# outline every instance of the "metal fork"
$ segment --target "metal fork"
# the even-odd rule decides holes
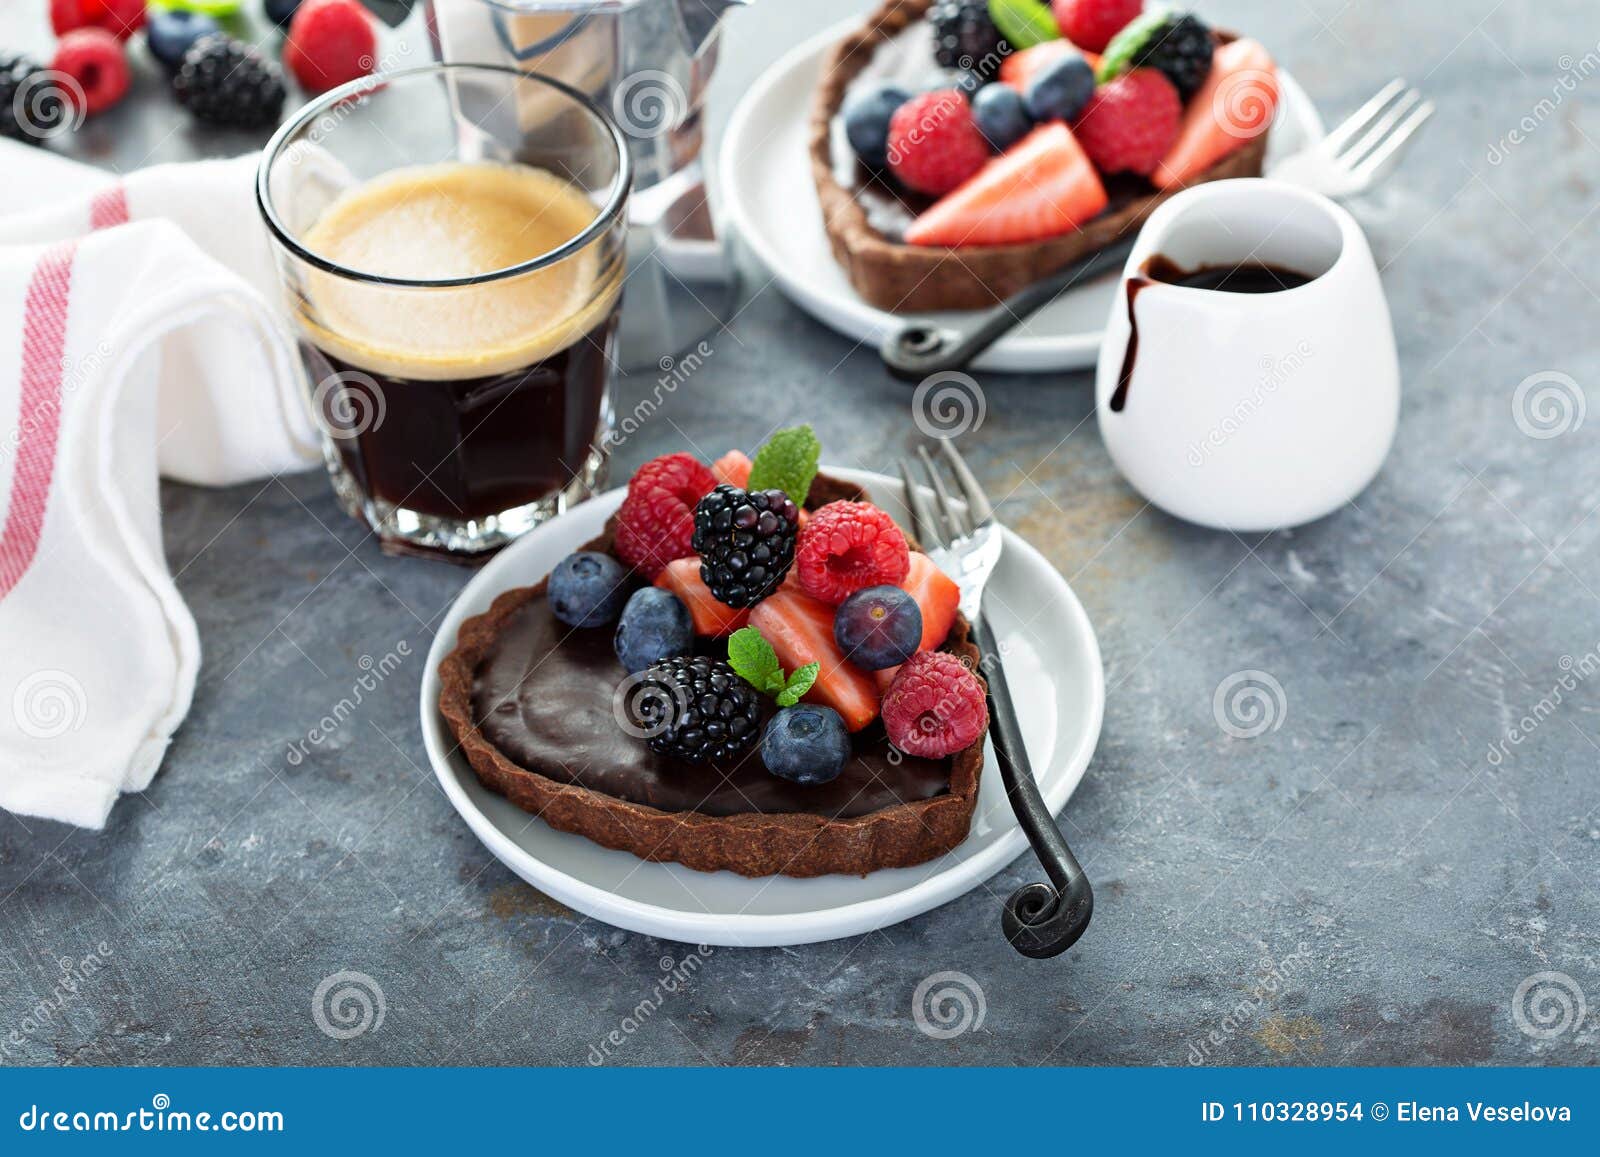
[[[1373,185],[1394,163],[1406,145],[1435,111],[1434,104],[1400,78],[1389,82],[1313,147],[1287,158],[1273,167],[1271,177],[1299,184],[1333,197],[1353,196]]]
[[[990,502],[968,466],[947,438],[940,447],[964,499],[964,506],[953,500],[940,471],[924,446],[917,450],[932,486],[932,496],[914,480],[910,460],[902,459],[899,465],[914,533],[936,565],[959,585],[961,612],[971,625],[973,638],[982,654],[980,670],[987,680],[990,736],[1007,795],[1019,824],[1052,882],[1027,884],[1012,894],[1005,903],[1001,921],[1006,939],[1023,955],[1043,959],[1062,953],[1082,936],[1092,916],[1093,889],[1040,795],[1031,768],[1005,674],[1000,646],[983,610],[983,590],[1002,554],[1003,536]]]

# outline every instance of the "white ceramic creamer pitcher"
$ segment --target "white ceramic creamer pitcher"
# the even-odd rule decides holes
[[[1096,383],[1099,426],[1111,456],[1131,484],[1158,507],[1195,523],[1244,533],[1298,525],[1331,513],[1359,493],[1377,473],[1393,440],[1399,411],[1399,372],[1389,312],[1367,240],[1350,214],[1325,197],[1264,178],[1206,183],[1182,192],[1155,210],[1128,260],[1100,350]]]

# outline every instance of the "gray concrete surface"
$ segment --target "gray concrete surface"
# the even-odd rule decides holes
[[[1600,1010],[1600,695],[1583,681],[1600,643],[1598,418],[1581,421],[1583,392],[1600,384],[1597,346],[1600,12],[1583,3],[1205,2],[1203,14],[1261,37],[1334,119],[1395,74],[1424,86],[1441,111],[1390,186],[1354,204],[1384,268],[1406,380],[1400,436],[1381,478],[1345,511],[1295,532],[1243,538],[1198,530],[1146,508],[1114,472],[1097,436],[1086,376],[986,377],[988,421],[966,444],[1008,522],[1046,552],[1082,597],[1100,633],[1110,691],[1099,753],[1061,821],[1092,876],[1100,903],[1089,936],[1065,959],[1031,963],[1006,948],[986,890],[874,935],[790,950],[717,951],[611,1054],[613,1064],[1595,1063]],[[414,656],[298,767],[285,754],[360,676],[359,660],[407,644],[418,657],[466,574],[449,566],[384,558],[312,473],[229,490],[165,489],[167,554],[200,623],[206,659],[193,709],[151,790],[119,804],[103,834],[0,814],[0,1055],[6,1063],[584,1063],[684,949],[588,921],[519,882],[470,835],[427,773],[415,714],[421,659]],[[907,389],[755,277],[750,300],[703,370],[623,452],[622,470],[665,450],[745,444],[779,421],[811,420],[836,463],[872,465],[911,445]],[[752,77],[800,36],[864,4],[764,2],[732,19],[717,122]],[[111,168],[239,147],[193,134],[156,95],[91,127],[74,147]],[[983,1025],[945,1041],[918,1031],[911,1006],[919,981],[946,969],[966,973],[984,994]],[[345,1041],[318,1030],[312,993],[341,969],[367,973],[384,991],[382,1024]],[[1252,740],[1229,736],[1212,714],[1218,684],[1244,669],[1269,672],[1282,688],[1276,728]],[[1518,383],[1546,371],[1569,404],[1539,433]],[[1024,858],[992,885],[1001,894],[1034,873]],[[97,962],[68,992],[62,960]],[[6,12],[0,42],[30,19]],[[623,406],[650,385],[622,383]]]

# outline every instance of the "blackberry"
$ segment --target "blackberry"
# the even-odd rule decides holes
[[[706,657],[678,656],[657,661],[647,669],[627,695],[630,708],[644,731],[648,746],[654,751],[694,763],[732,758],[751,746],[761,734],[761,695],[723,660]]]
[[[25,54],[0,51],[0,136],[38,145],[67,123],[70,111],[65,93],[53,78],[50,71]]]
[[[172,83],[177,100],[200,122],[241,129],[263,129],[277,124],[286,94],[281,70],[250,45],[225,35],[212,35],[201,38],[187,51]]]
[[[752,606],[777,589],[793,563],[799,512],[795,503],[781,490],[749,491],[722,483],[700,500],[695,509],[692,545],[701,560],[700,576],[714,597],[728,606],[738,608]]]
[[[990,80],[997,73],[1002,53],[1002,38],[989,14],[987,0],[938,0],[927,10],[926,18],[932,29],[936,62],[943,68],[978,71],[982,80]]]
[[[1115,37],[1108,47],[1102,62],[1102,80],[1108,79],[1103,73],[1112,66],[1120,73],[1119,58],[1126,56],[1128,67],[1152,67],[1163,73],[1178,90],[1181,98],[1186,102],[1200,88],[1210,72],[1215,45],[1210,28],[1191,13],[1158,12],[1148,13],[1132,23]]]

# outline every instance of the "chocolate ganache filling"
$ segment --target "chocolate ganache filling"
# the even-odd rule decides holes
[[[764,768],[757,745],[730,763],[694,765],[652,752],[644,741],[624,731],[614,715],[613,694],[628,674],[612,651],[612,628],[572,629],[556,620],[544,598],[535,598],[521,608],[503,628],[473,674],[472,716],[485,737],[502,753],[522,767],[547,777],[664,811],[726,816],[753,813],[808,813],[835,820],[859,817],[903,803],[929,799],[949,791],[951,762],[894,754],[879,723],[854,736],[854,754],[836,781],[807,787],[775,777]],[[712,640],[715,653],[725,657],[725,645]]]

